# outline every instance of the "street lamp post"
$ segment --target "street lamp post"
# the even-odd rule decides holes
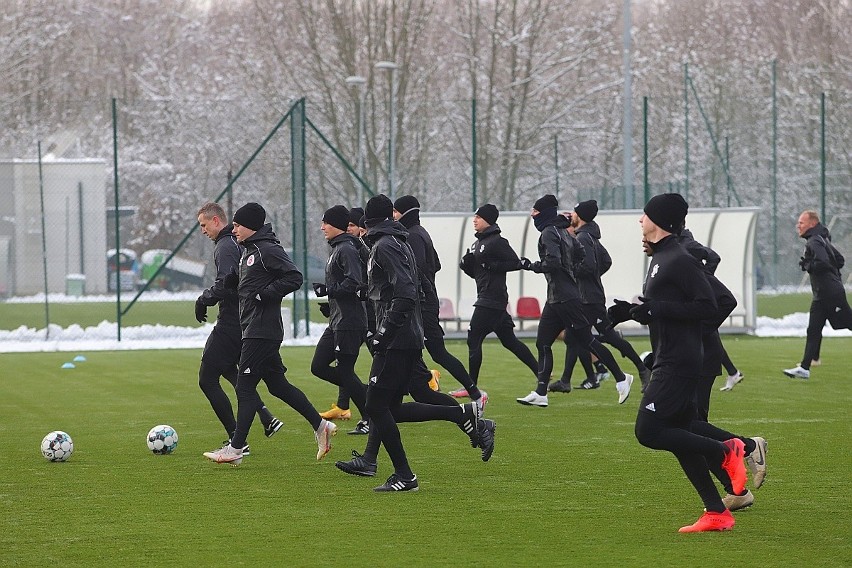
[[[346,83],[351,86],[358,88],[358,103],[357,126],[358,135],[357,142],[357,171],[360,178],[364,181],[365,171],[365,116],[366,78],[359,76],[350,76],[345,79]],[[363,184],[359,184],[360,188],[359,192],[361,205],[365,202],[365,189]]]
[[[394,125],[396,110],[396,71],[399,67],[396,63],[389,61],[380,61],[375,64],[375,69],[385,70],[390,73],[390,81],[391,85],[390,90],[389,128],[388,143],[388,179],[389,197],[392,201],[395,197],[395,130]]]

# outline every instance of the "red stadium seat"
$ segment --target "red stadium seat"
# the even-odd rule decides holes
[[[516,312],[516,316],[520,322],[520,329],[523,329],[523,324],[524,320],[538,320],[541,316],[541,308],[538,298],[534,297],[528,297],[524,296],[518,298]]]
[[[452,301],[448,298],[439,298],[439,321],[451,321],[457,323],[457,329],[459,329],[461,320],[456,313]]]

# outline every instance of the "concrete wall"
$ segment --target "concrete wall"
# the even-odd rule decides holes
[[[738,305],[725,327],[730,331],[752,332],[756,324],[754,269],[754,244],[758,209],[754,208],[691,209],[686,223],[698,241],[714,249],[723,259],[715,275],[735,294]],[[613,258],[613,266],[602,279],[610,306],[615,298],[629,300],[641,294],[648,261],[641,248],[640,210],[620,210],[616,211],[601,211],[595,219],[601,228],[602,242]],[[472,314],[476,293],[475,283],[458,268],[459,259],[475,240],[471,214],[443,213],[421,213],[421,222],[431,235],[443,267],[436,279],[439,296],[450,299],[461,318],[466,319]],[[519,255],[538,260],[537,243],[539,235],[527,212],[501,212],[498,222],[504,236]],[[508,274],[507,281],[510,300],[509,312],[514,315],[519,296],[537,296],[542,306],[546,297],[546,284],[544,276],[530,272],[518,271]],[[619,329],[640,331],[642,327],[630,321]],[[531,321],[524,328],[535,326]],[[463,322],[462,331],[467,328]]]

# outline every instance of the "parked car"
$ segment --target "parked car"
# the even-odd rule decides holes
[[[153,282],[149,285],[149,289],[164,289],[172,291],[184,289],[203,288],[206,263],[179,256],[174,256],[159,273]],[[149,280],[157,270],[170,255],[172,251],[165,249],[150,249],[141,254],[142,265],[141,276],[143,281]]]

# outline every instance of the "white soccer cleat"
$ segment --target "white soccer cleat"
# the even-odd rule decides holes
[[[521,398],[517,398],[516,401],[521,404],[530,406],[547,407],[548,405],[548,397],[545,395],[540,395],[534,391],[532,391],[526,396]]]
[[[788,369],[784,369],[783,372],[787,377],[796,378],[809,379],[810,374],[809,370],[802,368],[801,365],[797,365],[796,367]]]
[[[747,490],[743,495],[739,495],[726,494],[722,499],[723,503],[729,511],[734,511],[746,508],[752,505],[754,501],[754,495],[749,491]]]
[[[767,443],[765,439],[761,437],[753,437],[752,439],[756,444],[756,449],[745,457],[745,463],[752,475],[753,484],[755,489],[760,488],[764,481],[766,474],[766,465]]]
[[[242,449],[235,448],[228,444],[219,449],[211,452],[206,452],[202,455],[207,458],[216,463],[227,463],[236,466],[240,464],[244,455]]]
[[[331,437],[335,435],[337,431],[337,427],[334,423],[324,419],[322,419],[319,427],[315,432],[315,436],[318,448],[317,455],[317,460],[321,460],[331,449]]]
[[[619,396],[618,400],[618,404],[623,404],[628,398],[630,394],[632,384],[634,379],[632,375],[625,373],[625,380],[616,383],[616,388]]]
[[[732,375],[730,375],[726,378],[726,382],[725,386],[721,387],[719,391],[731,391],[735,385],[742,381],[744,377],[740,371],[738,371]]]

